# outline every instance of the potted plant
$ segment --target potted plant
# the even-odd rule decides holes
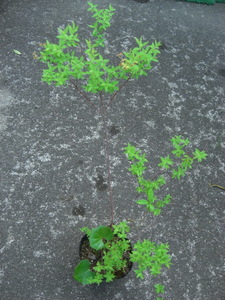
[[[163,266],[169,267],[171,263],[171,258],[168,252],[169,248],[169,244],[156,244],[149,240],[139,241],[132,246],[128,238],[127,233],[131,230],[126,221],[116,225],[112,224],[109,226],[102,226],[92,229],[85,227],[80,230],[87,234],[84,236],[85,244],[81,244],[80,256],[82,260],[76,268],[74,272],[74,278],[83,284],[100,283],[104,280],[109,282],[116,278],[122,278],[121,273],[126,275],[130,268],[132,263],[137,263],[138,268],[134,271],[139,278],[144,279],[143,272],[147,270],[154,276],[159,275]],[[129,144],[124,149],[128,159],[132,162],[129,171],[137,177],[137,191],[145,195],[145,199],[136,200],[136,203],[145,206],[147,210],[155,215],[159,215],[163,207],[171,202],[172,197],[169,193],[161,200],[157,198],[156,193],[159,193],[160,188],[166,184],[166,178],[179,179],[186,174],[187,170],[192,168],[194,161],[200,162],[208,157],[206,153],[197,149],[190,154],[185,150],[190,143],[189,139],[184,139],[180,136],[176,136],[171,139],[172,148],[171,153],[165,157],[161,157],[158,166],[161,170],[168,171],[166,175],[161,174],[155,178],[150,180],[145,178],[144,175],[148,161],[145,154],[143,154],[133,146]],[[165,288],[158,283],[156,290],[162,292]]]
[[[136,46],[127,52],[119,53],[116,57],[117,61],[116,65],[110,64],[109,59],[105,59],[101,52],[105,45],[104,31],[110,26],[111,19],[114,13],[114,9],[111,5],[106,9],[98,9],[98,6],[88,2],[89,8],[95,21],[90,27],[92,32],[87,40],[81,41],[78,36],[78,26],[73,23],[59,30],[58,45],[47,41],[43,45],[44,49],[40,53],[39,59],[48,66],[43,71],[42,81],[59,86],[66,84],[77,91],[94,111],[102,117],[105,133],[105,149],[107,165],[108,183],[111,218],[107,226],[101,225],[92,229],[85,227],[81,229],[85,234],[80,245],[81,261],[75,269],[73,278],[83,284],[101,283],[103,281],[109,282],[117,278],[121,278],[126,275],[131,268],[133,263],[137,263],[138,267],[135,271],[137,277],[144,278],[143,272],[148,269],[152,275],[159,275],[163,266],[170,267],[169,244],[157,244],[148,240],[139,241],[132,246],[127,235],[130,230],[128,223],[123,221],[118,224],[114,224],[114,203],[112,195],[109,144],[109,139],[107,130],[108,110],[118,93],[132,78],[137,79],[143,75],[147,75],[147,71],[151,70],[153,62],[158,62],[157,57],[161,43],[157,42],[150,44],[142,39],[135,38]],[[128,159],[132,161],[130,172],[137,177],[138,186],[137,191],[145,194],[148,198],[138,200],[137,203],[144,206],[155,215],[160,214],[162,208],[171,201],[171,196],[167,194],[163,200],[158,200],[154,193],[166,182],[166,178],[161,175],[156,180],[148,180],[144,178],[145,164],[149,161],[133,146],[128,144],[125,150]],[[194,160],[200,161],[206,157],[205,152],[196,149],[191,157],[183,150],[190,142],[178,136],[171,139],[174,149],[172,153],[181,161],[172,172],[172,178],[180,179],[191,166]],[[158,166],[167,169],[175,165],[169,155],[161,160]],[[164,293],[164,288],[161,284],[155,285],[156,293]],[[94,94],[98,95],[98,102],[90,97]],[[34,55],[37,59],[36,52]]]

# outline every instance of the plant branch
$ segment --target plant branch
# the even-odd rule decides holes
[[[103,91],[99,91],[100,105],[100,112],[102,108],[102,114],[104,110],[103,100],[102,93],[102,92]]]
[[[111,103],[117,94],[117,93],[121,91],[121,90],[128,82],[131,78],[131,74],[126,80],[119,88],[118,90],[114,92],[114,93],[110,99],[108,104],[106,108],[107,109],[111,104]]]
[[[111,225],[114,224],[114,203],[112,194],[111,177],[110,160],[110,156],[109,143],[110,145],[109,138],[107,128],[106,116],[105,115],[107,112],[107,110],[104,110],[103,103],[102,95],[100,92],[100,96],[101,106],[102,110],[100,110],[100,114],[101,114],[103,120],[103,124],[105,133],[105,150],[106,154],[107,170],[108,192],[109,190],[109,201],[111,213]]]
[[[88,61],[87,58],[86,54],[81,44],[80,43],[80,48],[79,46],[81,54],[84,58],[86,62]]]
[[[88,102],[94,109],[95,107],[95,110],[99,110],[98,109],[94,103],[88,98],[76,84],[70,79],[70,81],[75,88]]]

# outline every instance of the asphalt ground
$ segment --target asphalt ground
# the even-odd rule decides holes
[[[117,96],[108,113],[107,128],[110,138],[112,185],[116,223],[129,218],[131,229],[130,238],[132,243],[145,239],[169,244],[173,263],[170,269],[165,269],[158,279],[146,274],[144,280],[137,279],[133,271],[124,278],[108,284],[104,283],[99,286],[83,286],[73,280],[73,270],[79,261],[78,248],[82,233],[79,228],[109,224],[110,215],[106,184],[106,165],[102,134],[104,130],[101,118],[70,86],[57,87],[41,82],[42,71],[45,66],[34,58],[34,52],[38,53],[41,49],[40,43],[56,41],[57,28],[65,26],[72,21],[79,25],[80,38],[84,41],[89,35],[88,24],[92,23],[85,0],[35,0],[0,0],[0,112],[1,150],[0,253],[0,300],[117,300],[145,300],[156,299],[154,284],[159,282],[165,285],[164,299],[181,300],[225,300],[224,253],[225,244],[224,229],[225,190],[209,184],[225,185],[225,103],[224,98],[225,76],[225,4],[205,5],[173,0],[152,0],[144,4],[129,0],[110,0],[116,10],[111,27],[107,30],[105,55],[116,59],[116,54],[126,51],[135,45],[134,37],[140,37],[151,42],[157,40],[163,43],[159,60],[148,76],[129,82]],[[181,181],[171,180],[162,192],[170,192],[173,197],[172,203],[164,209],[160,216],[153,216],[134,202],[141,197],[135,190],[136,180],[128,171],[129,164],[122,150],[130,142],[144,152],[150,163],[146,175],[154,176],[160,156],[165,156],[171,150],[169,140],[176,134],[190,139],[194,148],[205,150],[208,154],[207,160],[194,166]],[[110,2],[104,0],[94,0],[102,8],[106,8]]]

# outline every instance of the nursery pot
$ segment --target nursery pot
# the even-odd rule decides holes
[[[96,250],[90,247],[90,245],[89,240],[87,235],[84,235],[81,240],[80,242],[79,249],[79,255],[81,260],[85,260],[86,259],[90,261],[92,269],[95,265],[96,265],[98,261],[102,259],[103,255],[103,254],[102,250]],[[115,277],[115,279],[120,279],[124,277],[131,271],[133,263],[129,260],[129,256],[132,251],[132,246],[130,242],[130,248],[124,253],[123,257],[127,262],[127,266],[124,268],[120,270],[116,270],[114,273]]]

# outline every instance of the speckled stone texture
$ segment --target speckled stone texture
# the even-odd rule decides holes
[[[158,278],[152,278],[147,274],[143,281],[135,278],[133,271],[127,277],[112,283],[98,286],[82,286],[73,280],[73,269],[79,260],[78,247],[82,234],[78,228],[86,226],[108,225],[110,215],[106,182],[106,165],[102,138],[103,126],[101,119],[87,104],[84,100],[69,87],[56,88],[41,82],[43,64],[33,58],[32,53],[41,49],[39,44],[47,39],[54,42],[58,27],[73,21],[80,26],[80,38],[88,38],[88,26],[92,21],[85,0],[2,0],[0,4],[0,113],[1,149],[0,254],[0,300],[148,300],[157,298],[152,285],[159,282],[165,285],[166,291],[164,298],[172,300],[225,300],[224,260],[225,248],[224,228],[225,190],[209,187],[210,182],[225,187],[225,103],[224,99],[225,75],[225,4],[217,4],[210,6],[170,0],[151,0],[145,4],[129,0],[110,0],[116,11],[106,36],[107,42],[105,54],[114,58],[117,53],[127,50],[135,45],[134,38],[142,36],[144,40],[164,42],[159,60],[148,76],[137,81],[133,80],[123,89],[109,110],[108,128],[111,141],[112,178],[116,221],[131,219],[132,231],[130,237],[132,243],[146,238],[156,242],[169,242],[173,265]],[[207,161],[193,167],[181,181],[169,181],[166,189],[159,195],[163,196],[165,191],[173,195],[172,203],[164,209],[160,216],[152,216],[134,201],[141,197],[135,191],[136,181],[128,171],[129,164],[122,150],[130,142],[147,154],[150,164],[147,174],[153,176],[160,156],[167,155],[169,150],[169,139],[175,135],[182,135],[193,141],[193,146],[206,151],[209,155]],[[107,8],[109,0],[94,0],[102,8]],[[21,55],[14,53],[13,49],[20,51]]]

